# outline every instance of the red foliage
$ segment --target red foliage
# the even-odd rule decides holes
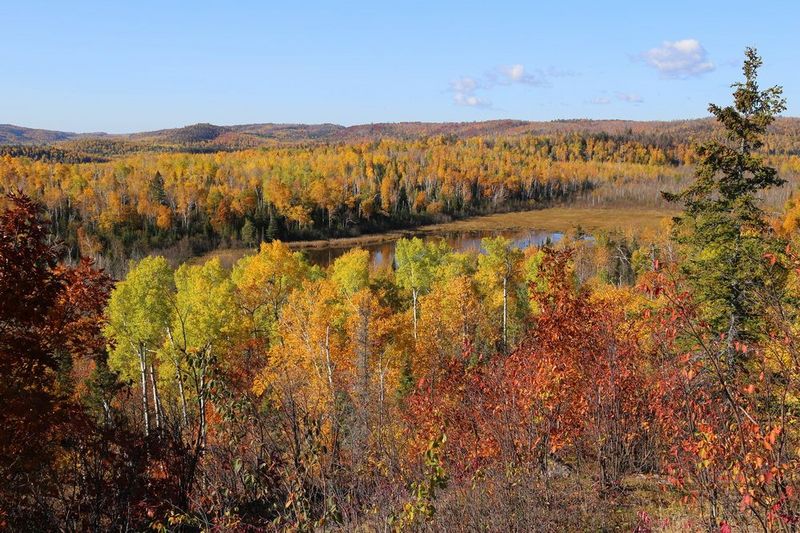
[[[25,196],[11,194],[12,207],[0,217],[0,374],[3,378],[0,382],[0,428],[0,473],[7,477],[13,469],[24,469],[32,466],[41,458],[42,448],[47,445],[49,428],[59,420],[51,390],[57,363],[55,355],[55,340],[51,335],[50,311],[56,306],[64,285],[63,278],[56,273],[57,257],[55,248],[47,242],[47,225],[39,219],[40,206]]]
[[[637,447],[647,436],[652,413],[649,407],[649,368],[638,345],[636,332],[624,318],[623,308],[607,301],[590,302],[588,290],[574,288],[568,268],[570,253],[550,251],[540,268],[546,281],[547,291],[532,290],[541,310],[526,341],[510,355],[470,367],[463,361],[452,361],[435,391],[424,382],[410,399],[408,412],[412,426],[420,430],[419,443],[424,443],[439,424],[443,425],[448,436],[449,456],[455,470],[468,473],[492,464],[537,464],[544,470],[552,460],[565,462],[579,454],[597,460],[604,485],[614,485],[624,471],[640,460]]]
[[[785,452],[793,446],[791,417],[784,417],[797,393],[796,374],[799,361],[791,332],[781,339],[777,332],[792,330],[780,315],[765,314],[772,341],[764,340],[765,346],[750,346],[738,341],[730,342],[725,335],[714,335],[709,326],[697,318],[691,295],[680,287],[680,277],[673,271],[666,270],[652,275],[643,285],[644,290],[663,299],[665,303],[651,318],[650,330],[662,356],[658,361],[659,371],[653,402],[657,422],[669,453],[664,455],[664,469],[672,475],[674,482],[708,511],[709,527],[731,528],[724,519],[739,521],[746,526],[753,517],[765,530],[783,526],[793,529],[798,521],[796,492],[798,464],[792,453]]]
[[[24,195],[10,195],[11,207],[0,218],[0,405],[0,516],[10,523],[23,523],[34,529],[55,527],[46,509],[50,505],[76,522],[57,524],[68,529],[81,529],[91,523],[82,521],[94,516],[93,529],[101,528],[101,524],[146,523],[146,511],[180,494],[181,469],[186,471],[185,452],[167,441],[146,443],[120,419],[114,425],[98,424],[77,400],[58,387],[59,373],[81,368],[83,376],[65,376],[66,382],[86,381],[95,361],[105,362],[105,340],[101,334],[104,307],[111,287],[111,278],[84,261],[75,268],[57,264],[58,248],[49,242],[46,223],[40,219],[41,207]],[[161,479],[151,471],[160,464],[169,464],[169,479]],[[160,447],[160,463],[150,463],[155,447]]]

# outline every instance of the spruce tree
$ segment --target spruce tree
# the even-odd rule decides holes
[[[759,295],[780,289],[784,279],[765,259],[765,255],[778,252],[783,246],[779,239],[771,232],[760,204],[759,192],[784,183],[774,168],[767,165],[760,153],[768,127],[785,108],[781,87],[775,86],[762,91],[757,82],[757,74],[762,62],[755,49],[747,48],[743,70],[745,81],[732,84],[734,104],[722,108],[710,103],[709,109],[723,129],[724,136],[704,143],[696,148],[700,159],[696,171],[696,179],[689,187],[677,194],[664,193],[665,199],[684,204],[684,213],[675,219],[675,237],[683,252],[683,271],[691,285],[704,318],[716,333],[726,334],[730,345],[735,341],[753,339],[758,327]]]
[[[278,221],[274,211],[274,208],[270,208],[269,215],[269,220],[266,232],[264,239],[267,242],[271,242],[277,239],[279,234]]]
[[[250,247],[254,246],[256,242],[256,229],[253,223],[250,218],[246,218],[240,232],[241,240],[245,246]]]

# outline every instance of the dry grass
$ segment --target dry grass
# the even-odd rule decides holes
[[[416,234],[430,234],[465,231],[534,229],[557,232],[566,232],[578,226],[587,231],[625,229],[631,228],[642,229],[656,229],[663,218],[673,216],[676,212],[661,209],[619,208],[588,208],[556,207],[545,209],[495,214],[422,227],[415,231]]]
[[[704,520],[696,506],[681,502],[681,495],[667,479],[653,475],[633,474],[624,479],[620,490],[602,491],[597,481],[597,472],[586,470],[563,477],[542,478],[538,472],[515,471],[518,477],[507,477],[508,471],[502,473],[489,469],[469,481],[451,479],[448,487],[436,492],[435,513],[430,521],[416,524],[416,531],[490,532],[499,531],[561,532],[586,531],[648,531],[664,533],[686,533],[706,531]],[[346,523],[338,531],[386,531],[386,518],[399,509],[409,496],[405,494],[386,493],[376,502],[373,512],[356,518],[358,524]]]

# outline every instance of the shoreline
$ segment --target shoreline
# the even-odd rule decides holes
[[[633,227],[640,229],[658,229],[662,219],[674,215],[677,211],[654,208],[603,208],[552,207],[542,209],[510,212],[476,216],[447,222],[421,226],[414,228],[350,237],[304,241],[284,241],[289,248],[296,251],[335,249],[344,249],[359,246],[372,246],[389,243],[404,238],[444,235],[448,233],[477,233],[491,231],[511,231],[536,230],[566,233],[578,227],[589,233],[600,230],[622,230]],[[257,248],[228,248],[215,250],[188,260],[192,262],[200,262],[219,256],[227,262],[255,252]]]
[[[285,242],[290,248],[298,250],[336,248],[346,248],[361,245],[375,245],[406,238],[445,234],[453,232],[467,233],[472,232],[497,231],[539,230],[565,233],[578,227],[586,231],[624,229],[635,226],[640,229],[657,227],[662,219],[674,215],[677,211],[653,208],[588,208],[552,207],[542,209],[491,214],[475,216],[443,223],[431,224],[412,228],[359,236],[305,241],[289,241]]]

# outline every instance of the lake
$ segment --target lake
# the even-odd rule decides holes
[[[481,240],[486,237],[503,236],[510,239],[518,248],[522,249],[532,246],[541,246],[549,242],[556,243],[563,237],[563,233],[539,230],[484,230],[480,231],[447,232],[420,236],[422,240],[445,240],[452,249],[459,252],[472,251],[481,251]],[[370,252],[371,266],[377,268],[394,265],[396,240],[373,244],[359,245]],[[354,246],[339,246],[333,245],[329,247],[308,249],[304,250],[310,262],[319,266],[326,267],[333,263],[335,259],[350,250]]]

